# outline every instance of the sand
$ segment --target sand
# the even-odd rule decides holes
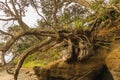
[[[20,73],[18,77],[18,80],[38,80],[35,74],[34,75],[34,71],[30,69],[21,69]],[[0,71],[0,80],[14,80],[13,75],[8,74],[5,70],[4,71]]]

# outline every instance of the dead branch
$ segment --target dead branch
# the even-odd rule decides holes
[[[63,41],[58,43],[52,47],[51,46],[52,49],[64,46],[66,43],[66,41],[64,39]]]

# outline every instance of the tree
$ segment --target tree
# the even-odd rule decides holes
[[[107,3],[103,0],[98,1],[96,0],[91,2],[86,0],[35,0],[6,0],[4,1],[0,1],[0,8],[5,14],[5,18],[1,17],[0,20],[5,21],[17,21],[19,25],[12,27],[10,27],[7,32],[0,30],[0,33],[9,36],[7,40],[6,38],[6,43],[0,49],[2,53],[2,63],[3,67],[6,64],[4,58],[5,53],[10,49],[14,47],[12,46],[18,41],[20,41],[20,39],[24,39],[25,43],[26,42],[30,40],[27,40],[26,36],[32,36],[32,37],[34,44],[31,45],[24,50],[20,55],[20,59],[17,64],[15,70],[14,76],[14,80],[17,80],[17,77],[19,73],[19,71],[26,57],[34,52],[38,50],[41,51],[45,51],[52,48],[65,47],[68,51],[71,49],[73,50],[68,53],[72,56],[66,60],[69,62],[73,61],[77,59],[81,61],[82,60],[86,57],[90,55],[91,51],[95,49],[93,48],[98,45],[105,45],[119,38],[120,37],[116,34],[120,34],[119,30],[120,28],[119,23],[118,23],[120,19],[120,10],[119,5],[117,5],[119,2],[114,3],[112,6],[108,4],[112,4],[112,2],[107,2]],[[39,16],[43,18],[39,21],[38,22],[39,24],[37,28],[31,28],[24,22],[22,18],[24,17],[26,12],[26,8],[30,6],[31,6],[35,9]],[[42,9],[43,16],[39,13],[39,9]],[[107,37],[107,40],[104,38]],[[73,11],[70,10],[72,9]]]

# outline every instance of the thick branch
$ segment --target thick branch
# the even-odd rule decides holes
[[[61,38],[69,36],[70,35],[66,35],[66,31],[65,33],[64,31],[59,33],[59,35],[62,37],[58,38],[53,30],[45,30],[33,29],[29,29],[25,32],[22,32],[15,35],[8,41],[6,43],[1,49],[0,47],[0,52],[1,50],[4,57],[4,55],[16,41],[17,40],[21,37],[27,35],[35,35],[36,37],[36,35],[49,37],[56,38],[59,42],[59,38],[61,41]],[[68,32],[67,32],[68,34],[70,33]],[[59,31],[58,30],[58,32],[59,32]],[[4,61],[4,63],[5,63],[5,62]]]
[[[6,52],[14,43],[18,38],[19,40],[19,36],[20,38],[23,34],[21,32],[20,34],[16,34],[18,35],[12,37],[11,39],[6,42],[6,43],[0,50],[1,51],[4,53],[6,53]]]
[[[10,47],[10,45],[11,47],[13,43],[21,37],[27,35],[36,35],[43,36],[52,37],[56,37],[55,33],[53,32],[55,31],[49,30],[45,30],[33,29],[29,29],[25,32],[17,33],[17,34],[12,37],[14,38],[11,38],[8,42],[7,40],[6,46],[5,44],[1,50],[0,48],[0,51],[6,52]],[[6,32],[0,31],[3,33],[4,33]],[[6,33],[6,34],[11,35],[7,33]]]
[[[43,52],[48,50],[55,46],[58,42],[56,41],[51,41],[49,44],[44,46],[39,49],[39,51]]]
[[[17,40],[21,37],[27,35],[33,35],[46,36],[50,37],[50,36],[55,38],[55,33],[49,30],[48,31],[46,30],[33,29],[29,29],[25,32],[22,32],[15,35],[11,37],[11,39],[7,41],[5,45],[4,46],[0,48],[0,51],[2,51],[2,57],[4,57],[4,55],[16,41]],[[2,61],[4,65],[3,66],[5,65],[5,61],[3,58]],[[2,31],[2,33],[3,33],[3,32]],[[7,34],[7,33],[6,32],[6,34]]]
[[[17,65],[15,71],[14,76],[14,80],[18,80],[17,79],[19,72],[20,69],[26,57],[30,54],[34,52],[40,48],[50,43],[52,40],[50,37],[49,39],[47,39],[41,43],[42,42],[38,43],[37,43],[23,52]]]
[[[57,23],[58,21],[56,16],[57,12],[57,5],[56,0],[53,0],[53,7],[54,5],[53,12],[53,17],[55,25],[57,25]]]
[[[19,40],[19,36],[20,37],[24,34],[19,34],[15,36],[11,36],[13,37],[9,40],[7,42],[0,50],[1,52],[2,50],[2,56],[1,54],[2,60],[2,66],[4,66],[6,64],[4,58],[5,53],[6,53],[15,42],[18,38]]]
[[[46,36],[51,37],[55,37],[56,36],[54,31],[52,30],[46,29],[42,30],[38,29],[30,29],[28,30],[23,34],[27,35],[31,35],[31,34],[35,35]]]

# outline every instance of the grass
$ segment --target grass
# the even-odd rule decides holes
[[[53,61],[58,59],[59,57],[59,53],[58,52],[60,51],[50,50],[49,51],[43,52],[36,52],[28,56],[25,60],[22,66],[22,68],[33,68],[35,66],[45,66],[49,63]],[[16,58],[14,61],[16,64],[19,60],[19,58]]]
[[[32,61],[28,62],[27,63],[25,62],[22,66],[22,68],[33,68],[35,66],[44,66],[48,64],[44,61]]]

